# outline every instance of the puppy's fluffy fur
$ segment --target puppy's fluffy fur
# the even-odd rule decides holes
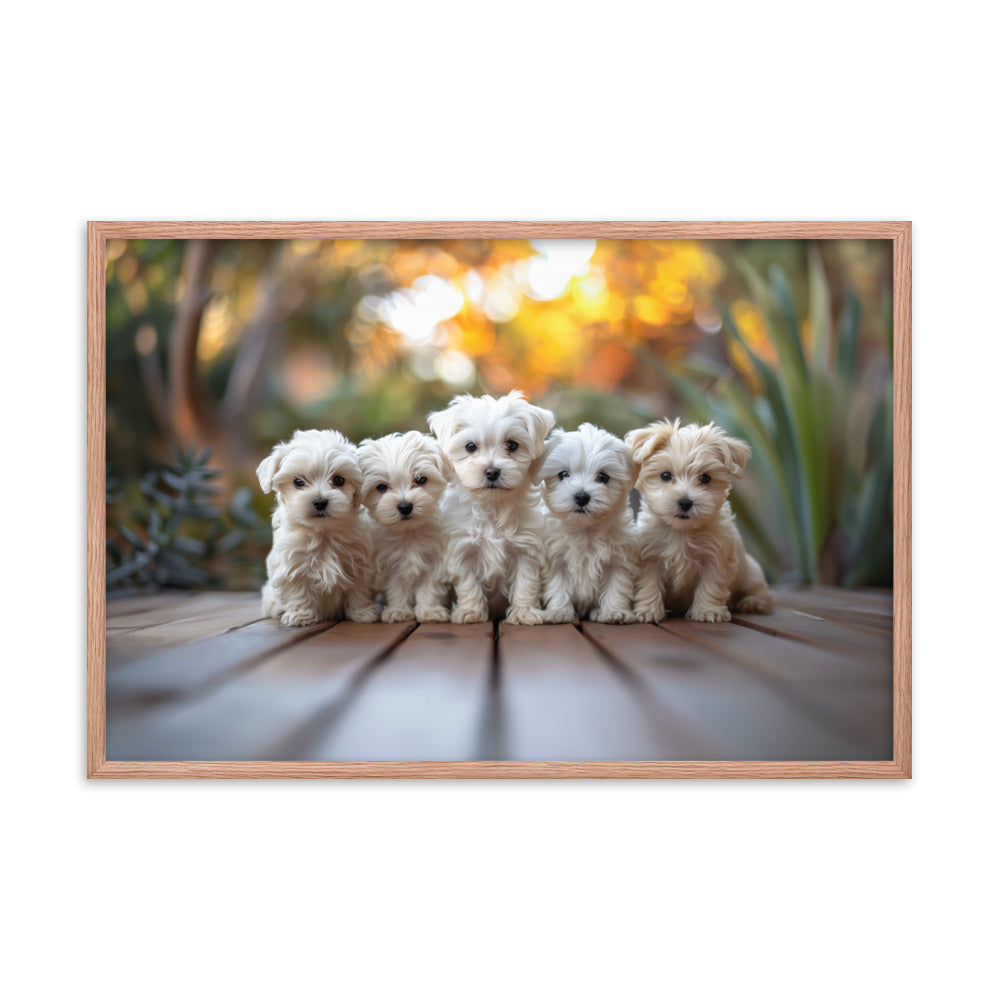
[[[381,618],[383,622],[417,621],[449,621],[449,611],[445,605],[448,589],[443,577],[443,530],[439,515],[439,502],[451,474],[450,464],[434,438],[415,431],[362,441],[358,453],[363,477],[362,500],[375,523],[376,585],[383,595],[385,603]]]
[[[664,617],[667,610],[685,614],[688,619],[705,622],[730,621],[730,611],[769,612],[774,603],[759,563],[746,553],[727,497],[734,479],[742,478],[751,451],[747,443],[729,437],[715,424],[682,426],[679,420],[656,422],[627,434],[624,439],[640,469],[637,486],[644,502],[637,525],[640,554],[640,567],[635,606],[639,621],[656,622]]]
[[[279,618],[285,626],[301,626],[327,619],[347,618],[362,622],[378,621],[379,613],[374,601],[372,543],[359,514],[362,478],[355,448],[341,433],[330,430],[300,430],[287,442],[279,443],[256,469],[262,490],[276,493],[277,505],[272,516],[273,542],[267,561],[268,582],[262,590],[264,615]]]
[[[428,414],[428,422],[455,469],[456,482],[446,491],[443,506],[449,531],[446,543],[446,570],[455,587],[456,601],[450,620],[461,623],[483,621],[506,610],[506,621],[518,624],[539,624],[544,621],[540,599],[543,553],[543,517],[535,484],[544,454],[544,439],[555,423],[554,413],[528,403],[519,390],[502,397],[461,395],[453,399],[445,410]]]
[[[550,514],[546,519],[547,564],[545,589],[546,621],[567,622],[588,616],[595,621],[622,624],[636,621],[632,610],[636,549],[628,496],[636,478],[637,467],[622,440],[586,422],[575,432],[554,431],[550,439],[541,471],[544,498]]]

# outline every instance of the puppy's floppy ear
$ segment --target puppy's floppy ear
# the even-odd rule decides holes
[[[361,503],[363,487],[363,471],[359,462],[356,457],[355,460],[341,467],[341,473],[353,487],[352,499],[352,509],[358,509]]]
[[[649,424],[644,428],[632,430],[625,435],[624,442],[630,452],[634,462],[640,465],[652,454],[663,447],[670,441],[678,427],[679,422],[658,421]]]
[[[442,444],[434,438],[428,435],[424,435],[424,450],[434,463],[445,482],[450,482],[454,474],[454,470],[451,462],[445,453]]]
[[[552,464],[551,460],[555,450],[565,435],[565,431],[559,427],[551,431],[549,439],[544,444],[541,454],[532,463],[529,471],[532,482],[538,484],[556,471]]]
[[[427,418],[428,425],[432,432],[446,449],[450,440],[457,432],[459,426],[456,405],[468,397],[455,397],[444,410],[428,413]]]
[[[355,457],[360,467],[363,475],[365,472],[365,463],[371,460],[375,451],[374,446],[376,443],[375,439],[369,437],[362,440],[355,448]]]
[[[751,456],[751,449],[748,443],[740,439],[723,436],[720,442],[724,463],[732,476],[737,479],[743,479],[745,468]]]
[[[525,410],[528,432],[532,439],[532,452],[538,454],[542,452],[546,437],[556,424],[556,416],[552,411],[530,404],[525,403]]]
[[[369,463],[372,457],[373,450],[371,446],[375,443],[373,438],[364,438],[357,447],[356,456],[362,479],[362,485],[369,472]]]
[[[441,440],[446,436],[447,410],[439,411],[429,412],[426,417],[427,423],[432,433]]]
[[[545,439],[556,423],[556,416],[552,411],[527,403],[523,403],[528,434],[531,439],[531,451],[535,456],[529,467],[528,473],[532,482],[536,483],[540,481],[540,474],[546,456]]]
[[[627,449],[623,455],[626,469],[627,482],[630,488],[634,487],[638,477],[639,470],[639,466]]]
[[[293,445],[287,443],[279,443],[265,459],[258,466],[256,472],[263,492],[267,493],[271,492],[273,480],[279,470],[281,463],[291,450]]]

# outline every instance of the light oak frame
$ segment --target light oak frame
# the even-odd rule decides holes
[[[912,422],[911,417],[912,259],[911,222],[376,222],[89,222],[87,238],[87,497],[87,777],[366,778],[382,777],[495,778],[907,778],[912,776],[911,648],[912,644],[911,489]],[[105,579],[106,332],[105,321],[106,240],[113,238],[189,239],[368,238],[434,239],[462,237],[482,238],[727,239],[884,239],[893,241],[894,395],[894,532],[893,759],[889,761],[585,761],[328,762],[240,761],[123,762],[106,760],[105,643],[106,606]]]

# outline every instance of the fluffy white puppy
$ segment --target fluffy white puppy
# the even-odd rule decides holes
[[[461,623],[485,621],[506,611],[506,621],[528,625],[544,623],[541,607],[541,584],[544,553],[543,516],[536,480],[544,454],[544,440],[556,422],[553,412],[528,403],[521,392],[515,390],[503,397],[461,395],[453,399],[445,410],[428,414],[428,422],[455,470],[456,482],[447,489],[443,503],[447,527],[446,574],[454,584],[456,600],[450,621]]]
[[[742,478],[752,450],[745,442],[729,437],[715,424],[682,426],[680,420],[655,422],[626,434],[625,441],[640,468],[637,486],[644,502],[637,524],[640,559],[635,608],[639,621],[658,622],[669,611],[686,614],[687,619],[704,622],[729,621],[730,611],[767,613],[773,608],[773,598],[759,563],[746,553],[727,498],[734,479]]]
[[[553,431],[540,472],[543,485],[543,496],[550,513],[546,520],[547,561],[544,592],[546,621],[565,622],[589,616],[590,620],[618,624],[634,622],[633,603],[636,548],[628,497],[638,471],[628,448],[619,438],[586,422],[576,432]]]
[[[264,615],[279,618],[285,626],[302,626],[322,620],[345,618],[361,622],[376,622],[380,614],[374,600],[372,542],[359,514],[362,478],[355,447],[341,433],[331,430],[298,430],[288,442],[279,443],[256,469],[262,490],[276,493],[277,504],[272,517],[273,543],[266,562],[268,581],[262,591]]]
[[[435,438],[415,431],[362,441],[358,453],[363,478],[362,500],[375,522],[376,585],[385,598],[382,621],[449,621],[449,609],[445,606],[449,587],[443,576],[444,538],[438,505],[451,473],[450,465]]]

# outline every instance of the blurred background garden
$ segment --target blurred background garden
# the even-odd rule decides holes
[[[425,416],[459,392],[502,393],[516,387],[555,412],[567,430],[588,419],[618,434],[663,416],[717,422],[752,444],[754,458],[732,497],[745,539],[772,581],[889,586],[892,573],[892,251],[891,241],[480,240],[108,240],[107,249],[108,592],[172,586],[246,588],[262,583],[271,501],[260,492],[253,470],[275,442],[304,427],[336,427],[353,440],[411,428],[426,430]]]

